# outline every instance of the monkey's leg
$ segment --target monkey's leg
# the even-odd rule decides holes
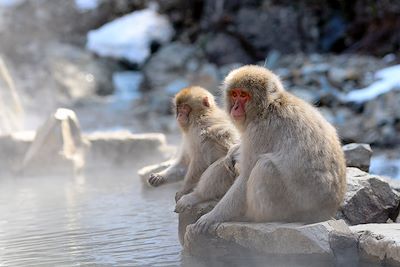
[[[292,221],[297,215],[301,211],[303,203],[297,196],[302,195],[302,194],[296,186],[293,180],[288,174],[284,173],[286,169],[278,165],[283,161],[271,154],[265,154],[260,156],[256,164],[251,173],[247,186],[246,202],[247,202],[246,218],[250,221],[257,222],[288,221]]]

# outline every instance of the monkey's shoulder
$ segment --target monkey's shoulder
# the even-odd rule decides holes
[[[208,127],[204,127],[200,128],[200,132],[201,142],[204,143],[210,143],[221,146],[228,149],[234,144],[237,142],[237,137],[235,133],[228,128],[230,127],[221,127],[212,126]]]

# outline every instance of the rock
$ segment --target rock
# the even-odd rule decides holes
[[[21,167],[22,174],[36,175],[51,174],[55,173],[60,174],[72,174],[83,169],[85,162],[85,155],[86,143],[81,135],[79,123],[75,114],[72,110],[64,109],[60,108],[53,114],[46,121],[37,131],[35,138],[24,156]]]
[[[384,179],[374,175],[371,175],[356,168],[347,168],[347,191],[344,202],[341,207],[337,215],[337,218],[341,218],[351,225],[370,223],[383,223],[390,219],[395,220],[398,213],[398,208],[400,201],[400,197],[399,193],[395,192]]]
[[[328,72],[328,77],[329,81],[335,85],[339,86],[345,82],[347,80],[358,80],[360,76],[360,75],[356,70],[352,69],[346,69],[335,67],[334,68],[330,68]]]
[[[203,215],[207,213],[213,209],[217,203],[219,201],[210,201],[206,202],[200,203],[191,209],[179,214],[179,218],[178,229],[179,240],[182,246],[184,245],[184,238],[186,231],[187,226],[194,223]]]
[[[242,46],[238,39],[230,35],[223,33],[218,33],[214,36],[210,36],[207,40],[205,48],[205,52],[210,62],[212,62],[218,65],[223,65],[235,63],[239,62],[243,64],[250,64],[253,60],[247,53]]]
[[[59,86],[61,93],[65,94],[70,99],[77,100],[93,96],[97,94],[107,95],[112,93],[114,89],[112,82],[112,73],[110,64],[97,59],[87,51],[71,45],[59,43],[48,44],[47,55],[47,62],[51,75]]]
[[[268,51],[272,49],[285,53],[291,53],[302,50],[301,46],[303,42],[303,38],[311,40],[317,37],[312,30],[316,25],[316,21],[312,14],[306,14],[310,16],[299,17],[299,15],[292,7],[286,6],[270,6],[267,8],[255,8],[249,7],[241,8],[237,14],[234,24],[235,24],[238,33],[258,52],[260,57],[265,57]],[[299,25],[300,28],[304,27],[309,29],[303,32],[308,36],[301,36],[298,29],[294,29],[291,25]],[[311,46],[306,49],[312,50]],[[309,19],[303,19],[303,17],[307,17]],[[318,44],[316,41],[314,45]]]
[[[156,162],[161,160],[165,160],[169,148],[166,144],[165,135],[157,133],[139,134],[133,134],[128,131],[116,131],[114,132],[96,132],[84,136],[90,141],[90,149],[88,152],[86,160],[87,162],[86,170],[98,170],[103,168],[116,167],[126,167],[131,168],[151,162]]]
[[[284,260],[288,258],[301,257],[308,259],[308,263],[324,261],[329,267],[334,262],[344,262],[357,264],[357,240],[344,221],[329,220],[324,222],[306,225],[295,223],[253,223],[231,222],[219,224],[213,232],[206,236],[196,236],[189,225],[185,236],[184,251],[192,255],[210,258],[216,258],[226,255],[235,255],[234,253],[239,252],[241,257],[247,257],[264,255],[265,259],[279,257]],[[344,253],[349,259],[344,259],[338,254]]]
[[[146,96],[148,104],[153,111],[164,114],[171,114],[171,99],[180,90],[190,85],[196,85],[205,87],[213,93],[217,92],[220,79],[218,68],[213,64],[204,61],[200,51],[191,46],[179,42],[175,42],[160,49],[145,65],[143,69],[144,79],[141,88],[147,92]]]
[[[366,224],[351,226],[350,229],[355,233],[359,235],[359,245],[360,255],[363,260],[371,262],[377,262],[385,266],[396,266],[400,265],[400,224],[396,223],[387,223],[383,224]]]
[[[149,185],[147,181],[148,178],[151,173],[159,172],[169,167],[174,161],[175,160],[169,160],[164,162],[152,165],[146,166],[140,169],[139,168],[138,175],[144,185]]]
[[[346,159],[346,163],[348,167],[355,167],[367,172],[369,171],[370,162],[372,154],[372,150],[369,144],[362,144],[352,143],[344,146],[343,145],[343,150],[345,154]]]
[[[184,77],[184,68],[188,63],[190,59],[195,59],[195,51],[194,47],[177,42],[169,44],[163,47],[152,56],[149,61],[145,64],[143,68],[144,80],[144,88],[157,91],[162,89],[168,84],[180,78]]]
[[[9,175],[19,170],[25,154],[31,145],[33,141],[35,136],[35,132],[16,132],[16,133],[5,135],[0,135],[0,175],[3,176]]]
[[[164,44],[170,41],[174,33],[174,31],[168,20],[168,18],[159,14],[152,9],[150,8],[132,12],[132,13],[116,19],[104,25],[100,29],[89,31],[87,38],[87,48],[92,51],[101,56],[111,57],[119,59],[124,59],[133,63],[142,64],[150,56],[152,43]]]

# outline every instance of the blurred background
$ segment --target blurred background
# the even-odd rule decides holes
[[[324,116],[335,125],[344,144],[356,142],[371,144],[373,151],[370,172],[400,179],[400,0],[324,0],[320,1],[306,0],[158,0],[0,0],[0,171],[13,169],[23,158],[23,165],[36,157],[36,166],[46,173],[57,162],[68,165],[67,169],[83,167],[78,151],[87,145],[80,135],[79,128],[91,143],[87,164],[88,168],[101,170],[101,174],[89,175],[80,173],[64,178],[43,175],[33,178],[0,179],[0,265],[8,266],[97,264],[112,265],[177,265],[182,261],[177,234],[177,216],[172,212],[177,184],[160,191],[142,190],[137,172],[139,159],[147,155],[152,163],[166,156],[160,152],[166,143],[163,135],[136,137],[130,133],[163,132],[169,144],[180,144],[180,134],[172,113],[171,98],[183,87],[194,84],[203,86],[219,97],[219,85],[229,71],[244,64],[265,65],[280,76],[287,90],[318,107]],[[34,133],[47,119],[46,123],[34,140]],[[109,164],[124,163],[127,170]],[[61,149],[68,160],[57,158]],[[60,121],[61,135],[55,124],[55,120]],[[66,151],[70,145],[75,151]]]
[[[157,1],[135,0],[0,0],[0,132],[5,133],[17,130],[35,130],[56,107],[66,107],[76,111],[83,131],[125,129],[135,132],[162,131],[173,138],[178,132],[171,113],[171,97],[183,87],[192,84],[202,85],[217,94],[222,79],[231,69],[244,64],[264,64],[280,75],[288,90],[320,108],[326,118],[336,126],[344,143],[355,142],[370,143],[375,150],[372,171],[396,177],[399,169],[400,123],[400,67],[396,66],[400,60],[400,2],[395,0],[375,1],[362,0],[354,1],[300,1],[270,0],[218,1],[198,0],[189,1],[173,0]],[[390,164],[383,169],[376,167],[377,162]]]

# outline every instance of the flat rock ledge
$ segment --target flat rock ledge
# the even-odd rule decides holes
[[[296,266],[355,266],[358,262],[357,237],[351,231],[347,225],[343,220],[332,220],[324,222],[306,225],[298,223],[254,223],[234,222],[224,223],[220,224],[207,235],[196,235],[192,230],[192,225],[188,226],[185,236],[184,245],[184,252],[202,258],[206,258],[214,263],[219,258],[227,258],[233,260],[243,260],[252,259],[255,266],[271,261],[278,265],[291,262],[292,261],[296,262]]]
[[[358,235],[360,256],[363,261],[381,264],[384,266],[400,266],[400,224],[396,223],[388,223],[384,224],[363,224],[349,227],[351,230]]]

